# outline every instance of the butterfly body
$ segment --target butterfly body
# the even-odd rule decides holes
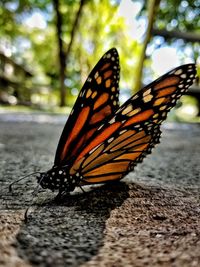
[[[196,72],[194,64],[189,64],[183,65],[169,72],[145,87],[129,99],[121,106],[118,105],[119,61],[117,50],[113,48],[104,55],[93,69],[80,92],[78,97],[61,135],[55,156],[54,165],[50,170],[45,173],[41,173],[38,179],[38,183],[44,188],[60,191],[58,193],[73,191],[76,187],[89,184],[103,183],[122,179],[128,173],[134,169],[135,165],[142,161],[145,156],[150,153],[153,147],[159,143],[161,132],[160,128],[161,124],[166,118],[168,113],[182,95],[194,81]]]
[[[65,192],[66,193],[73,191],[78,184],[79,184],[80,180],[78,177],[78,175],[73,176],[69,175],[69,170],[67,166],[53,166],[51,169],[46,172],[40,173],[40,174],[37,178],[38,182],[43,189],[49,189],[53,191],[59,190],[59,193]]]

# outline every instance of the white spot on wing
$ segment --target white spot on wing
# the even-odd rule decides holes
[[[182,74],[181,77],[182,78],[186,78],[188,76],[186,74]]]
[[[114,139],[114,137],[113,137],[109,139],[108,138],[108,143],[111,143]]]
[[[182,73],[182,69],[180,69],[174,72],[175,75],[180,75]]]
[[[108,122],[111,124],[115,122],[115,117],[114,117]]]

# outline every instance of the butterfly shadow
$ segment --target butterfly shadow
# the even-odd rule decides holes
[[[110,216],[110,212],[114,209],[122,205],[125,200],[129,197],[129,189],[128,185],[122,182],[116,182],[118,183],[106,184],[89,192],[63,198],[58,204],[58,201],[49,201],[42,206],[40,206],[33,212],[30,215],[27,223],[23,223],[17,236],[17,249],[19,256],[26,260],[28,263],[44,266],[78,266],[90,260],[99,250],[102,246],[104,241],[104,232],[107,220]]]

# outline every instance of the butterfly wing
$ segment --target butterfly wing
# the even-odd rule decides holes
[[[137,163],[142,161],[146,154],[151,153],[152,148],[159,142],[159,138],[161,133],[160,128],[162,121],[166,119],[167,114],[176,103],[181,96],[194,81],[196,72],[194,64],[188,64],[179,67],[166,74],[141,90],[120,107],[112,117],[103,125],[98,128],[94,137],[83,149],[70,169],[70,174],[80,177],[82,183],[93,183],[104,182],[123,178]]]
[[[119,105],[118,100],[119,93],[118,88],[120,67],[119,66],[119,57],[116,49],[112,48],[102,57],[91,72],[81,90],[64,128],[58,144],[54,162],[57,165],[64,164],[71,159],[75,157],[85,143],[95,132],[104,119],[115,112]]]
[[[83,183],[100,183],[123,178],[128,172],[132,170],[137,163],[141,162],[146,155],[150,153],[155,144],[159,143],[159,138],[161,133],[159,127],[155,125],[154,131],[149,131],[147,127],[144,127],[140,129],[135,129],[130,127],[126,127],[122,130],[113,134],[107,141],[94,148],[93,150],[80,160],[76,162],[70,172],[71,175],[78,175]]]

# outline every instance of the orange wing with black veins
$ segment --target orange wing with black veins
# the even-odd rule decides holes
[[[130,171],[132,170],[137,163],[141,162],[146,155],[150,153],[153,147],[158,143],[161,134],[160,125],[166,119],[167,114],[176,103],[181,96],[193,83],[196,72],[194,64],[188,64],[179,67],[164,75],[152,83],[141,90],[120,107],[112,117],[99,127],[93,137],[79,154],[70,169],[70,175],[78,176],[81,180],[82,184],[87,183],[98,183],[121,179]]]
[[[120,70],[119,63],[119,57],[116,49],[112,48],[101,58],[88,77],[83,87],[80,92],[75,104],[63,130],[57,149],[54,161],[55,165],[63,165],[75,158],[78,153],[82,148],[89,138],[91,138],[98,128],[103,122],[105,118],[115,113],[115,112],[119,106],[118,98],[119,94],[118,83],[119,85],[119,74]]]

